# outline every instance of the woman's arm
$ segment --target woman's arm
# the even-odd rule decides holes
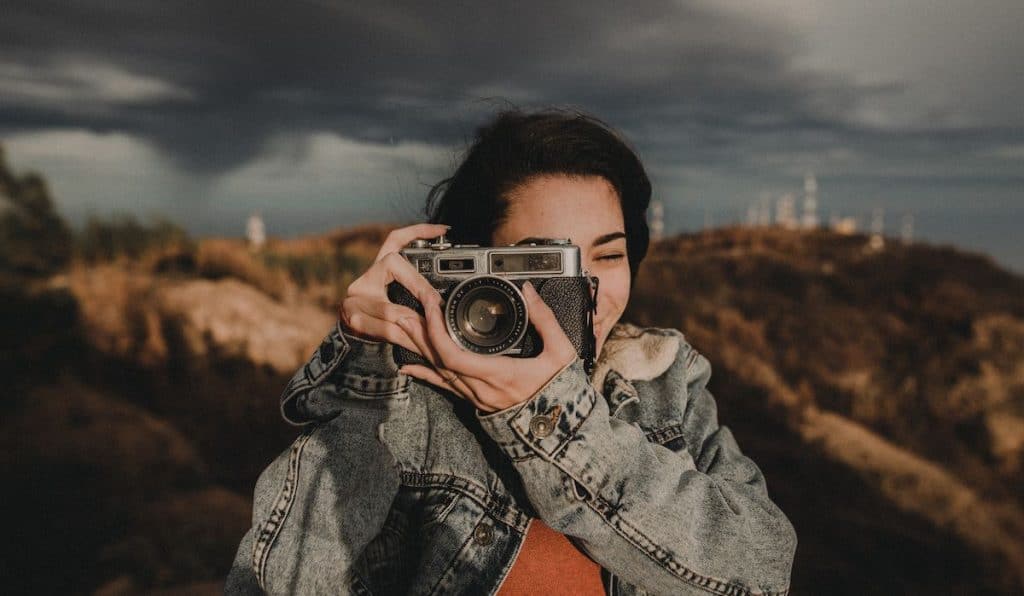
[[[399,373],[393,357],[391,344],[363,339],[348,333],[339,322],[327,335],[305,365],[296,372],[281,395],[280,406],[282,417],[291,424],[301,426],[334,418],[346,398],[363,401],[389,397],[407,390],[409,378]]]
[[[729,430],[718,425],[715,401],[706,387],[711,372],[709,362],[693,350],[680,336],[681,347],[675,363],[656,384],[666,391],[674,391],[685,407],[679,430],[686,446],[676,451],[648,441],[642,428],[609,416],[607,402],[591,387],[579,360],[570,364],[526,403],[491,414],[477,413],[484,428],[514,461],[533,505],[549,526],[575,539],[600,564],[629,582],[656,593],[782,594],[787,591],[796,541],[793,526],[767,495],[764,479],[754,462],[742,454]]]
[[[399,376],[387,343],[361,340],[344,333],[339,326],[333,329],[283,392],[281,403],[282,412],[290,423],[308,425],[292,445],[264,470],[257,482],[254,495],[252,527],[242,540],[225,585],[226,594],[341,592],[356,590],[358,564],[365,548],[379,533],[399,487],[396,461],[376,437],[376,428],[389,416],[389,397],[404,391],[409,379]]]

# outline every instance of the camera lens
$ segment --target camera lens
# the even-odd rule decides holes
[[[509,299],[505,294],[492,287],[483,287],[469,291],[460,305],[457,317],[462,331],[472,343],[484,346],[491,346],[501,343],[509,334],[512,330],[514,320],[512,314],[514,308]]]
[[[524,334],[528,318],[524,301],[518,289],[511,283],[500,278],[488,276],[480,276],[463,281],[452,293],[446,309],[449,332],[455,340],[471,351],[487,354],[500,354],[517,344]]]

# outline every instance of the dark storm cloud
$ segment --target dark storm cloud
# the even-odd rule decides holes
[[[222,2],[8,0],[0,11],[0,137],[12,160],[46,172],[72,219],[94,212],[168,212],[201,233],[233,233],[250,210],[261,209],[283,234],[312,231],[339,221],[408,220],[418,214],[424,187],[445,175],[451,156],[486,116],[510,102],[523,107],[558,105],[582,108],[621,128],[640,150],[672,230],[693,227],[698,220],[735,221],[753,200],[799,190],[805,173],[817,173],[822,189],[822,210],[853,215],[882,204],[930,215],[938,238],[972,243],[1023,267],[1021,247],[963,216],[980,212],[989,222],[1019,219],[1024,177],[1024,114],[1021,110],[1024,4],[1017,0],[957,4],[921,0],[852,2],[808,0],[716,0],[472,3]]]
[[[151,139],[195,170],[219,171],[248,159],[272,133],[330,130],[355,139],[378,141],[401,139],[446,143],[462,141],[469,125],[502,104],[501,97],[523,106],[567,103],[596,113],[644,141],[643,150],[662,156],[672,152],[695,162],[720,160],[738,138],[759,134],[844,127],[838,117],[857,101],[861,91],[843,82],[793,73],[788,64],[799,48],[796,39],[778,27],[712,10],[705,5],[662,1],[631,3],[615,1],[580,3],[519,2],[506,4],[364,3],[84,2],[33,2],[7,4],[0,27],[0,64],[7,64],[6,90],[0,90],[0,121],[7,129],[75,126],[135,133]],[[90,76],[73,74],[99,65],[118,69],[104,89],[83,90]]]

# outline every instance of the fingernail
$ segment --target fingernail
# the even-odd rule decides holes
[[[397,323],[401,328],[407,330],[411,328],[412,324],[411,318],[405,317],[398,320]]]
[[[524,288],[527,292],[531,294],[536,295],[536,290],[533,285],[530,281],[528,281],[524,283]]]

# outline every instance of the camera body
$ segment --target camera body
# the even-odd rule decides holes
[[[511,246],[485,247],[477,245],[453,245],[442,236],[433,241],[418,240],[399,251],[441,295],[445,323],[449,334],[456,344],[474,353],[518,357],[534,357],[543,350],[541,338],[529,322],[529,312],[521,288],[528,280],[552,311],[589,371],[593,365],[595,346],[593,319],[596,307],[597,281],[582,270],[579,247],[564,239],[539,239]],[[398,281],[388,285],[388,297],[394,303],[410,307],[423,315],[423,305]],[[393,355],[397,364],[429,364],[420,356],[396,344]]]

